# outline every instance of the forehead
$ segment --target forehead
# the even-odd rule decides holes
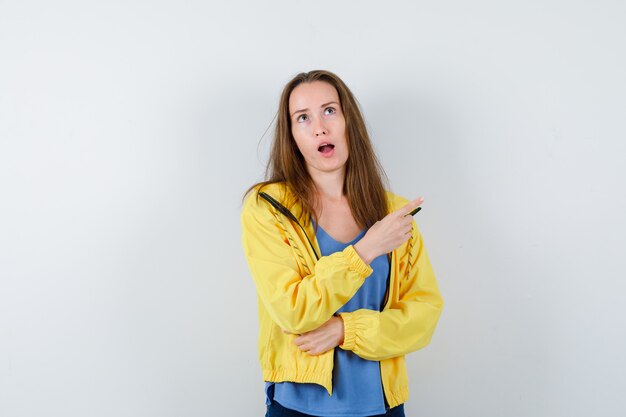
[[[311,109],[320,107],[323,104],[333,101],[339,103],[339,97],[336,89],[330,84],[324,81],[314,81],[309,83],[303,83],[299,85],[291,92],[289,100],[289,110],[291,112],[307,108]]]

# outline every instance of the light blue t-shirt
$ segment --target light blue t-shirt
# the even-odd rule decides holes
[[[269,405],[273,390],[273,398],[283,406],[306,414],[333,417],[362,417],[386,413],[384,396],[381,379],[379,362],[362,359],[352,352],[337,348],[335,350],[333,374],[333,393],[330,397],[325,388],[317,384],[285,382],[277,383],[266,383],[266,401]],[[389,268],[387,255],[381,255],[371,263],[373,272],[350,300],[336,312],[349,312],[364,308],[378,311],[385,295]],[[335,240],[318,226],[316,235],[323,257],[344,249],[348,246],[356,244],[365,234],[365,229],[352,242],[342,243]]]

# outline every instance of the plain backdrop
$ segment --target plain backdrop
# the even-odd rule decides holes
[[[324,68],[343,78],[359,100],[378,153],[395,192],[409,198],[424,196],[423,211],[417,216],[446,305],[431,345],[408,356],[411,396],[406,406],[407,416],[622,416],[626,414],[626,313],[624,306],[626,255],[626,169],[626,4],[622,1],[387,1],[302,2],[298,1],[0,1],[0,417],[61,416],[263,416],[265,409],[257,346],[256,292],[241,250],[240,208],[244,190],[263,176],[280,89],[296,72]]]

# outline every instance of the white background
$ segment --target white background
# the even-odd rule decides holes
[[[425,196],[424,210],[417,216],[446,305],[431,345],[408,356],[411,394],[406,416],[622,416],[626,414],[626,314],[624,310],[626,229],[626,171],[626,4],[622,1],[398,1],[385,3],[370,1],[303,2],[299,1],[0,1],[0,417],[45,416],[263,416],[263,386],[256,348],[257,328],[255,291],[241,249],[239,216],[243,191],[262,177],[274,117],[281,88],[298,71],[324,68],[341,76],[359,99],[377,150],[395,192],[410,198]]]

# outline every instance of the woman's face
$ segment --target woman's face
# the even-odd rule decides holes
[[[315,171],[324,172],[343,171],[349,155],[345,129],[345,119],[341,109],[338,93],[332,85],[323,81],[315,81],[313,82],[300,84],[292,91],[289,101],[289,111],[291,122],[291,131],[297,145],[305,160],[309,173],[315,176]]]

